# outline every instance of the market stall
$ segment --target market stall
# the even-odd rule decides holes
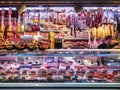
[[[120,54],[119,29],[120,7],[118,6],[110,7],[112,3],[104,2],[100,1],[101,7],[98,7],[97,1],[94,2],[96,7],[86,7],[93,2],[83,2],[83,7],[79,5],[73,6],[75,2],[72,1],[65,4],[67,6],[61,5],[64,1],[58,1],[60,5],[56,6],[58,2],[53,2],[51,5],[50,2],[45,2],[51,6],[46,5],[44,1],[39,2],[34,0],[34,4],[25,0],[24,4],[27,4],[20,7],[22,8],[14,7],[10,7],[6,8],[1,6],[0,20],[1,24],[0,25],[0,88],[9,87],[15,87],[13,88],[22,87],[27,87],[32,88],[36,87],[49,88],[58,88],[58,87],[62,88],[66,87],[71,88],[90,87],[90,88],[94,87],[101,88],[105,87],[118,88],[120,87],[120,57],[119,52]],[[97,49],[100,44],[105,41],[106,36],[111,36],[112,41],[109,43],[110,47],[109,49]],[[15,2],[11,3],[7,2],[8,5],[14,6],[14,4],[18,5],[22,2]],[[101,5],[106,5],[110,4],[108,8]],[[114,2],[115,5],[119,4],[119,2]],[[35,5],[41,4],[39,7]],[[76,3],[80,4],[78,0]],[[102,84],[106,84],[105,86]]]

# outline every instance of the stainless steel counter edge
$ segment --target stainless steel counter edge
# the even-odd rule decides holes
[[[22,87],[45,87],[43,88],[48,87],[46,88],[51,87],[51,88],[54,87],[68,87],[73,88],[71,87],[75,88],[74,87],[80,88],[78,87],[92,87],[90,88],[95,87],[109,87],[110,88],[111,87],[120,88],[120,83],[0,83],[0,87],[17,87],[15,88],[19,87],[17,88]]]

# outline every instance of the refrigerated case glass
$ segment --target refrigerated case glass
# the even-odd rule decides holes
[[[0,71],[0,82],[1,87],[13,85],[14,87],[17,83],[17,86],[22,85],[24,88],[24,83],[28,84],[29,85],[31,83],[35,83],[32,85],[44,86],[45,88],[45,85],[51,86],[58,85],[58,86],[63,84],[68,85],[73,84],[77,85],[84,84],[90,84],[87,86],[93,85],[97,83],[104,83],[112,85],[119,86],[120,80],[120,50],[118,49],[92,49],[50,49],[40,52],[20,52],[22,53],[15,52],[13,53],[1,54],[0,59],[1,68]],[[100,59],[104,62],[102,66],[99,62],[99,58]]]

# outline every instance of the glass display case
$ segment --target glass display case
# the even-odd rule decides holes
[[[84,90],[82,89],[91,90],[120,90],[120,27],[120,5],[119,7],[120,1],[118,0],[85,0],[47,0],[47,2],[44,0],[23,0],[16,0],[9,0],[9,2],[6,0],[1,0],[0,3],[0,49],[0,89],[5,90],[17,90],[15,89],[24,90],[22,89],[29,90],[48,90],[69,90],[67,89],[75,90]],[[107,41],[107,36],[110,36],[112,40],[105,44],[107,48],[105,49],[97,49],[101,44]]]
[[[25,51],[25,50],[20,52],[16,51],[12,52],[1,52],[0,61],[1,66],[0,71],[0,87],[42,87],[46,88],[53,87],[66,87],[70,88],[74,87],[75,88],[79,88],[83,87],[83,88],[87,87],[92,87],[92,88],[96,87],[100,88],[103,87],[120,88],[120,50],[118,49],[47,49],[49,50],[41,51],[33,51],[35,52]]]

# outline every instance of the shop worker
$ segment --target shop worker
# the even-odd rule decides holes
[[[108,35],[110,36],[108,36],[104,39],[106,40],[102,42],[104,43],[101,43],[98,47],[98,49],[109,49],[109,44],[111,43],[112,37],[113,36]]]
[[[98,49],[109,49],[110,48],[109,44],[110,45],[112,38],[112,36],[108,35],[110,36],[107,36],[103,42],[104,43],[101,43],[98,47]],[[106,64],[110,61],[105,58],[107,57],[99,57],[98,60],[98,65],[104,66],[102,65],[108,65]],[[101,54],[109,54],[111,52],[101,52]]]

